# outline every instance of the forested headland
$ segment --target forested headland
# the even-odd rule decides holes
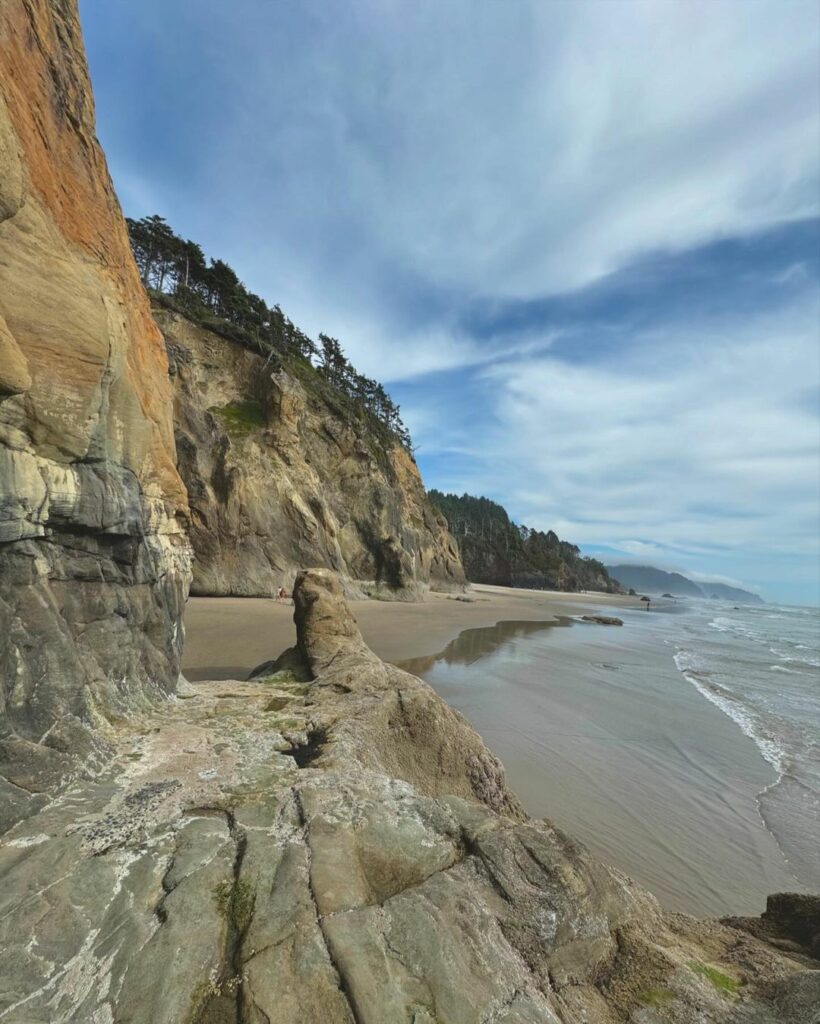
[[[285,365],[292,369],[313,370],[345,400],[356,415],[363,414],[381,427],[381,431],[411,452],[411,436],[401,419],[399,406],[395,404],[380,383],[359,373],[346,357],[338,339],[321,332],[315,341],[293,323],[276,303],[270,307],[265,300],[245,287],[234,270],[224,260],[207,258],[199,243],[178,236],[161,216],[153,215],[137,220],[126,218],[132,250],[143,282],[152,297],[218,334],[241,344],[265,357],[266,361]]]
[[[448,494],[432,489],[428,495],[447,519],[450,531],[458,542],[463,565],[468,579],[473,582],[532,588],[572,591],[585,590],[620,592],[621,586],[610,577],[603,563],[593,558],[583,556],[577,546],[562,540],[551,530],[544,532],[513,523],[502,506],[484,497]]]

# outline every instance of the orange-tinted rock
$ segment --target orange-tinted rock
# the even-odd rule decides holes
[[[176,466],[166,352],[131,256],[123,218],[95,134],[93,105],[75,0],[10,0],[0,6],[0,579],[0,715],[4,748],[0,750],[0,804],[6,796],[7,819],[26,812],[33,791],[53,786],[76,756],[99,748],[89,728],[104,736],[106,719],[176,685],[181,639],[180,611],[187,589],[190,556],[184,526],[188,503]],[[40,767],[21,784],[22,743],[43,746],[29,758]],[[63,758],[56,774],[54,750]]]

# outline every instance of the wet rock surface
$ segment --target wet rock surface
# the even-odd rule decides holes
[[[503,770],[470,727],[420,680],[380,662],[364,644],[333,573],[311,570],[296,585],[297,660],[313,679],[296,679],[294,654],[256,681],[197,684],[194,696],[172,700],[117,729],[114,760],[94,781],[79,782],[3,837],[0,847],[0,1021],[33,1022],[222,1022],[346,1024],[535,1022],[652,1024],[659,1021],[804,1024],[817,1019],[820,972],[742,930],[663,913],[651,896],[546,822],[527,820],[504,782]]]

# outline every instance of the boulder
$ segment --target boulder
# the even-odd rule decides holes
[[[820,895],[800,893],[778,893],[769,895],[765,912],[758,918],[727,918],[725,923],[744,929],[768,941],[777,947],[804,954],[807,958],[820,961]]]

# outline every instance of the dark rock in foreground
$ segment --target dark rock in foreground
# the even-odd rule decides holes
[[[201,684],[192,698],[173,701],[119,731],[112,768],[93,783],[78,784],[4,837],[0,850],[0,942],[0,1020],[17,1024],[52,1021],[103,1024],[172,1024],[215,1021],[260,1024],[430,1024],[556,1022],[577,1024],[730,1022],[734,1024],[806,1024],[817,1019],[820,973],[742,930],[662,912],[651,896],[546,822],[529,821],[505,784],[503,769],[464,720],[420,680],[382,662],[365,646],[333,574],[315,570],[299,576],[295,597],[299,644],[271,675],[255,681]]]
[[[776,947],[812,960],[820,960],[820,895],[789,893],[778,893],[768,897],[766,910],[760,918],[726,918],[725,923],[744,929],[769,942]]]
[[[601,615],[584,615],[580,617],[582,621],[604,625],[617,626],[623,626],[623,620],[617,617]]]

